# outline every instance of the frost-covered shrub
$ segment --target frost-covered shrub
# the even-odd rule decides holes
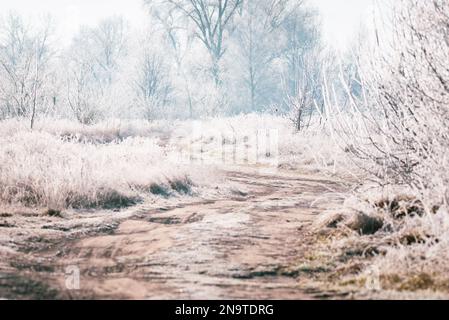
[[[357,98],[346,89],[348,105],[340,105],[331,84],[325,83],[326,107],[323,117],[335,140],[351,161],[365,173],[359,181],[366,187],[357,191],[358,202],[326,217],[320,226],[356,231],[350,221],[355,217],[358,222],[370,219],[360,219],[366,216],[382,220],[382,226],[372,235],[350,232],[350,237],[344,241],[342,247],[361,247],[363,255],[374,247],[377,257],[373,262],[384,287],[402,290],[429,289],[444,285],[447,290],[447,253],[449,216],[448,212],[449,190],[449,157],[449,68],[449,2],[441,0],[426,1],[414,0],[403,0],[394,3],[393,21],[392,28],[394,32],[392,40],[382,38],[379,32],[373,48],[360,52],[359,63],[360,79],[363,91]],[[380,194],[373,195],[374,186],[380,190]],[[368,181],[377,183],[369,188]],[[356,224],[358,229],[363,228],[362,224]]]
[[[394,15],[395,29],[392,49],[379,48],[380,52],[374,55],[365,69],[362,65],[362,72],[367,92],[370,99],[368,108],[369,112],[365,112],[365,121],[370,130],[370,136],[365,138],[368,148],[360,147],[358,151],[378,167],[378,173],[386,182],[406,184],[419,191],[438,190],[438,201],[447,203],[449,195],[447,188],[449,181],[447,152],[449,148],[449,72],[447,66],[449,59],[449,2],[441,0],[427,1],[414,0],[396,2]]]

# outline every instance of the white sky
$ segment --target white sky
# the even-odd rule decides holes
[[[58,33],[63,41],[68,43],[73,35],[76,33],[80,25],[95,25],[99,20],[112,15],[122,15],[130,21],[132,26],[137,26],[144,23],[146,14],[142,4],[142,0],[0,0],[0,14],[11,10],[29,17],[37,16],[49,13],[55,17],[58,25]],[[362,20],[366,20],[366,14],[373,0],[309,0],[310,4],[319,8],[322,14],[322,18],[325,38],[331,44],[338,48],[342,48],[357,35],[357,31]]]
[[[343,48],[354,39],[358,36],[360,29],[362,25],[369,27],[372,23],[372,9],[374,4],[374,0],[310,0],[309,3],[317,7],[321,11],[324,36],[327,42],[338,48]]]
[[[56,21],[58,29],[58,36],[64,43],[68,44],[81,25],[88,25],[93,26],[103,19],[115,15],[119,15],[123,16],[129,21],[132,26],[142,25],[145,21],[146,13],[144,9],[142,0],[0,0],[0,15],[12,11],[22,14],[26,17],[36,18],[50,13]]]

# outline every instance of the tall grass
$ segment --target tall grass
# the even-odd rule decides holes
[[[147,128],[136,123],[133,127],[129,125],[126,131],[114,126],[106,129],[103,124],[98,127],[83,127],[77,124],[56,121],[52,122],[39,123],[40,128],[31,131],[22,126],[20,121],[2,121],[0,140],[0,200],[2,204],[59,209],[68,208],[88,208],[92,207],[111,208],[122,207],[135,204],[158,190],[164,190],[164,194],[189,191],[192,184],[186,168],[169,160],[166,152],[159,144],[159,139]]]

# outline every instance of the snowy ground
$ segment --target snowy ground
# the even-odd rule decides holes
[[[1,125],[0,176],[0,298],[198,298],[412,298],[447,297],[446,278],[428,271],[434,269],[421,265],[418,271],[404,267],[412,250],[424,250],[429,246],[406,232],[426,225],[414,219],[388,222],[377,195],[367,182],[362,184],[365,175],[346,159],[345,153],[318,124],[302,134],[293,133],[287,120],[271,116],[250,115],[231,118],[219,118],[193,122],[158,122],[154,123],[109,121],[92,127],[86,127],[64,121],[42,120],[32,132],[19,122],[6,122]],[[389,213],[414,212],[406,200],[398,201],[398,208],[390,208]],[[390,264],[393,260],[405,269],[394,272]],[[366,199],[356,197],[363,188]],[[395,233],[386,226],[397,228]]]

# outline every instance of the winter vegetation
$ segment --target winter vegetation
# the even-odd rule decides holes
[[[125,18],[114,16],[102,21],[96,26],[82,27],[69,46],[64,47],[55,40],[55,24],[48,16],[36,25],[15,13],[3,14],[0,25],[0,205],[3,211],[16,207],[47,211],[118,210],[157,200],[184,197],[215,198],[220,185],[220,197],[236,192],[219,177],[223,171],[248,167],[324,177],[345,185],[345,191],[330,191],[315,201],[326,201],[326,196],[342,199],[340,204],[320,213],[313,225],[312,233],[317,236],[316,252],[326,251],[324,259],[341,262],[344,266],[333,281],[343,286],[380,290],[449,293],[449,172],[449,3],[445,0],[402,0],[391,3],[392,10],[377,20],[374,32],[364,31],[346,53],[336,52],[322,38],[320,14],[311,1],[271,0],[245,1],[145,0],[143,5],[148,15],[148,24],[138,32],[132,32]]]
[[[119,197],[112,203],[135,203],[137,190],[146,189],[164,175],[169,180],[187,176],[188,172],[169,169],[167,173],[159,161],[168,151],[157,144],[160,136],[173,130],[172,121],[234,115],[276,109],[278,114],[285,114],[301,85],[310,85],[310,79],[318,80],[318,58],[311,57],[321,48],[317,10],[295,1],[276,0],[245,2],[238,0],[213,3],[192,1],[148,1],[143,4],[148,12],[148,27],[131,34],[128,22],[117,16],[106,19],[93,27],[81,27],[68,47],[60,46],[55,37],[55,25],[48,16],[40,23],[30,22],[16,13],[4,14],[1,22],[0,63],[0,118],[2,122],[2,169],[1,191],[3,203],[58,208],[103,206],[109,197]],[[318,90],[313,89],[304,104],[312,101]],[[164,132],[155,127],[155,121],[163,122],[158,125]],[[271,126],[267,123],[262,127],[253,129],[266,129]],[[133,174],[125,173],[132,168]]]
[[[348,91],[349,110],[344,112],[352,115],[350,122],[337,115],[332,126],[344,143],[348,155],[380,188],[378,194],[365,191],[359,195],[367,208],[362,211],[363,205],[352,205],[352,215],[356,214],[358,220],[369,217],[370,230],[360,229],[360,233],[372,234],[365,249],[372,248],[380,255],[375,264],[385,286],[396,289],[427,289],[447,287],[445,255],[447,251],[448,194],[447,189],[447,145],[448,77],[448,40],[449,30],[447,26],[449,6],[446,1],[401,1],[395,4],[392,19],[394,33],[390,45],[384,46],[388,41],[379,34],[373,47],[369,47],[371,55],[361,52],[359,56],[359,79],[362,90],[360,96],[356,97]],[[342,114],[342,107],[333,102],[328,114]]]

